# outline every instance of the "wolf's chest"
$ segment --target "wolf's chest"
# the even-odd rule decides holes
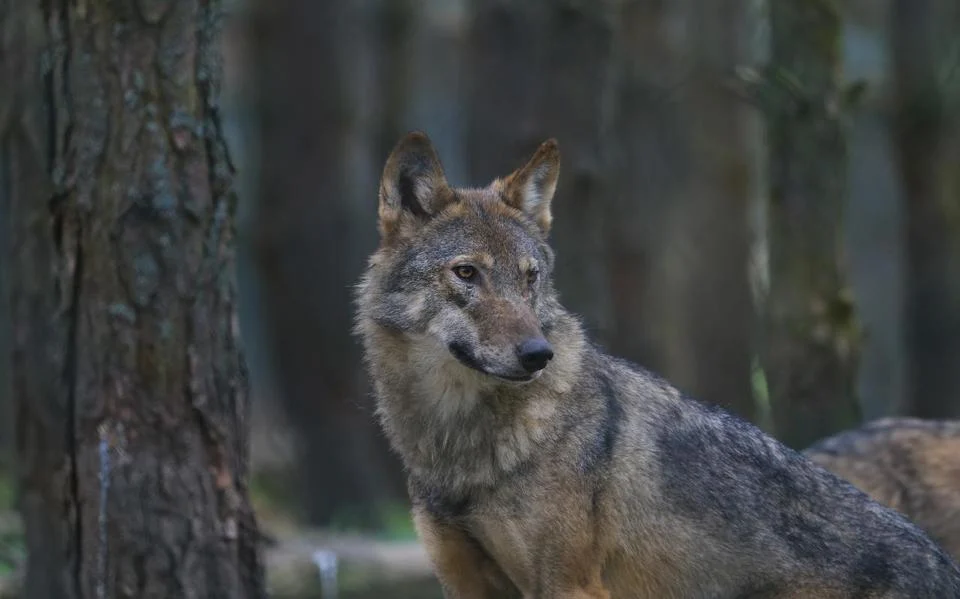
[[[524,596],[530,596],[535,586],[535,572],[536,540],[542,533],[536,514],[507,514],[500,510],[495,511],[479,509],[468,518],[468,531],[480,544],[488,555],[492,558]]]

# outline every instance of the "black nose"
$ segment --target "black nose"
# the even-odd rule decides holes
[[[547,340],[541,337],[534,337],[526,340],[519,345],[517,349],[517,353],[522,366],[527,372],[532,373],[543,369],[552,358],[554,354],[551,346]]]

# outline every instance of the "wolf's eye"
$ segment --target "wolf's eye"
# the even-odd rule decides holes
[[[539,269],[532,269],[527,272],[527,280],[529,285],[532,285],[536,283],[539,277]]]
[[[476,268],[471,265],[458,265],[453,268],[453,272],[461,279],[465,281],[471,281],[475,280],[477,273]]]

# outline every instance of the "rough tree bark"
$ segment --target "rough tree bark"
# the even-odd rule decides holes
[[[947,105],[939,77],[941,61],[947,54],[938,50],[940,28],[945,20],[944,2],[933,0],[896,0],[893,7],[891,27],[893,52],[895,113],[893,126],[904,198],[906,257],[904,316],[907,352],[907,379],[904,411],[915,416],[931,418],[960,417],[960,250],[960,177],[957,166],[960,155],[960,130]],[[956,37],[954,32],[949,42],[955,52]]]
[[[402,467],[390,452],[376,420],[356,338],[352,337],[353,289],[376,242],[376,173],[366,168],[385,159],[385,154],[373,158],[382,142],[380,128],[396,128],[395,119],[373,109],[368,103],[383,91],[372,81],[357,74],[372,72],[371,59],[364,50],[373,46],[377,12],[366,3],[299,1],[280,3],[267,0],[255,4],[257,86],[266,92],[258,99],[260,155],[256,213],[255,252],[264,326],[273,358],[272,370],[285,409],[298,434],[301,450],[299,485],[306,517],[314,524],[348,523],[367,528],[381,525],[381,502],[405,501]],[[402,23],[402,16],[393,14],[394,24]],[[398,95],[392,92],[383,95],[392,100]]]
[[[608,0],[593,2],[538,0],[517,3],[494,0],[472,0],[466,46],[467,79],[463,101],[467,105],[466,158],[471,184],[483,184],[516,168],[547,137],[557,137],[562,155],[561,178],[554,204],[554,226],[552,234],[557,252],[556,283],[566,306],[584,317],[585,323],[603,340],[609,339],[612,326],[605,259],[604,214],[609,190],[604,185],[608,149],[605,145],[611,125],[612,59],[615,31],[615,2]]]
[[[231,189],[232,169],[219,126],[218,2],[187,0],[126,3],[78,3],[55,0],[20,4],[23,29],[45,36],[44,71],[28,44],[21,48],[29,72],[22,89],[25,112],[18,135],[5,138],[3,167],[13,226],[11,283],[14,335],[13,364],[22,509],[30,554],[23,596],[40,598],[121,597],[251,598],[265,596],[257,526],[247,498],[246,384],[235,315],[233,240],[235,196]]]
[[[860,419],[855,387],[859,348],[859,328],[842,258],[842,221],[847,182],[847,149],[841,85],[841,20],[833,1],[784,0],[770,3],[771,33],[771,65],[768,84],[779,86],[779,99],[768,107],[768,124],[770,204],[768,218],[770,287],[766,301],[767,322],[762,357],[769,388],[773,420],[779,437],[793,447],[802,447],[819,438],[855,424]]]

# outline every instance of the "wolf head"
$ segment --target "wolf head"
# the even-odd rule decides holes
[[[390,332],[404,342],[407,349],[434,369],[452,363],[495,381],[526,382],[538,378],[553,358],[553,348],[548,340],[552,314],[556,313],[556,301],[550,278],[554,257],[546,241],[551,222],[550,204],[558,181],[560,155],[555,139],[544,142],[525,166],[481,189],[455,189],[448,184],[440,161],[427,135],[413,131],[397,143],[384,166],[379,193],[380,248],[373,256],[360,293],[360,320]]]

